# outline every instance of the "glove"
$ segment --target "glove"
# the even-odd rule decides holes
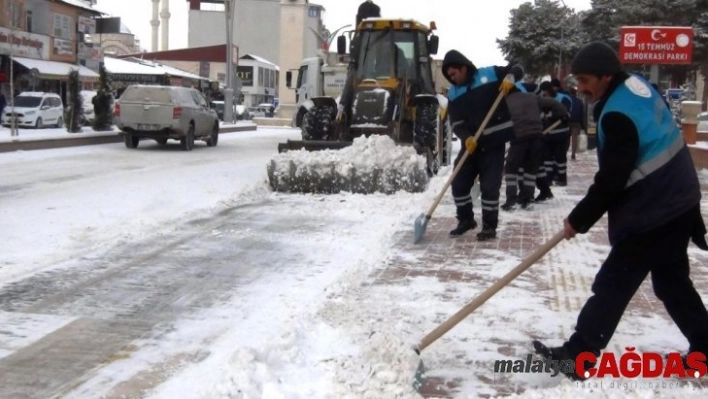
[[[501,83],[499,89],[500,92],[503,92],[506,97],[515,86],[515,81],[513,75],[509,74],[505,78]]]
[[[468,153],[472,154],[476,149],[477,147],[477,141],[474,136],[469,136],[465,141],[465,147]]]

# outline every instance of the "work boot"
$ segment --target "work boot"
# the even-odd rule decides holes
[[[571,160],[575,161],[576,160],[576,156],[575,154],[571,154]]]
[[[451,230],[449,234],[454,237],[460,236],[466,232],[473,229],[477,228],[477,222],[473,219],[460,219],[457,226],[455,229]]]
[[[538,195],[534,200],[534,202],[539,203],[543,202],[547,200],[553,199],[554,197],[551,191],[549,189],[549,191],[545,193],[543,192]]]
[[[506,203],[501,206],[501,209],[505,211],[513,211],[515,208],[516,207],[516,203],[513,201],[507,201]]]
[[[561,177],[557,179],[555,184],[558,186],[563,187],[567,186],[567,177]]]
[[[561,373],[568,378],[574,381],[582,381],[587,379],[589,377],[577,375],[575,368],[576,358],[579,353],[575,354],[571,354],[569,350],[565,346],[549,348],[539,341],[533,341],[533,346],[536,353],[541,357],[548,362],[554,372]],[[594,366],[594,363],[587,361],[585,363],[585,370],[586,370]],[[594,354],[599,357],[599,351]]]
[[[477,241],[486,241],[497,238],[496,237],[496,229],[488,227],[484,227],[477,235]]]
[[[520,205],[521,209],[524,210],[528,211],[533,210],[533,206],[530,201],[526,202],[521,202]]]

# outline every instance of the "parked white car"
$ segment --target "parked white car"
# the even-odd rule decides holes
[[[82,100],[83,116],[84,120],[84,124],[88,125],[92,124],[95,118],[95,114],[94,109],[93,100],[97,93],[96,91],[82,90],[80,93]]]
[[[14,102],[14,114],[12,108],[9,103],[5,108],[1,118],[3,126],[10,126],[14,117],[18,127],[34,127],[40,129],[49,126],[61,127],[63,124],[63,114],[64,108],[60,96],[54,93],[38,92],[24,92],[15,97]]]
[[[209,107],[205,99],[200,92],[194,89],[183,87],[144,85],[132,85],[125,90],[114,106],[114,112],[116,125],[123,133],[126,147],[133,149],[137,147],[141,138],[152,139],[163,145],[170,139],[179,140],[184,151],[192,151],[196,139],[205,141],[208,147],[216,146],[218,142],[219,124],[217,113]]]
[[[708,133],[708,112],[704,112],[700,114],[699,114],[698,118],[699,122],[697,127],[697,131],[700,132]]]

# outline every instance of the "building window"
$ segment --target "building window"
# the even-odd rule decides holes
[[[13,2],[10,3],[11,28],[16,28],[23,29],[22,21],[23,23],[23,9],[22,4]]]
[[[26,31],[29,32],[33,32],[32,27],[32,20],[33,14],[32,10],[28,10],[26,13]]]
[[[310,7],[308,11],[309,11],[309,17],[313,17],[313,18],[321,16],[320,15],[320,8],[318,7]]]
[[[54,37],[69,40],[73,39],[72,34],[74,24],[73,19],[71,16],[55,13],[53,15],[53,27],[52,31]]]
[[[258,86],[264,86],[264,68],[260,67],[258,69],[258,75],[259,73],[258,80]]]

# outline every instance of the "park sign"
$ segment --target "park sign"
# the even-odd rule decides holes
[[[645,26],[625,26],[620,28],[620,59],[622,63],[629,64],[692,64],[693,32],[692,27]]]

